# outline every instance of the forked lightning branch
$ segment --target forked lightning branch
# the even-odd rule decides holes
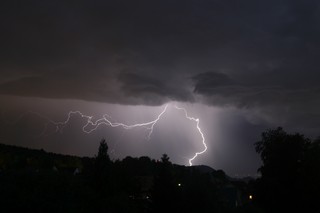
[[[89,134],[93,132],[99,128],[102,125],[108,126],[114,128],[123,128],[127,130],[135,128],[144,128],[148,130],[148,140],[151,138],[154,128],[157,123],[167,111],[169,106],[167,103],[164,107],[162,111],[158,114],[154,120],[147,122],[142,123],[138,123],[130,125],[118,122],[113,122],[109,120],[110,116],[105,114],[100,118],[94,121],[93,120],[93,116],[89,116],[84,114],[79,111],[71,111],[69,112],[66,120],[58,122],[52,120],[37,113],[33,113],[40,116],[48,121],[45,126],[45,128],[43,131],[43,135],[47,131],[46,128],[49,123],[55,126],[57,132],[62,132],[64,127],[68,124],[72,116],[77,115],[83,118],[86,122],[82,128],[82,132]],[[196,130],[201,138],[201,142],[203,146],[203,150],[197,151],[188,161],[190,166],[194,165],[192,162],[200,155],[206,152],[207,148],[205,141],[205,137],[199,125],[200,121],[199,118],[190,117],[188,114],[186,109],[176,106],[174,108],[178,110],[183,111],[185,118],[191,121],[196,123]]]

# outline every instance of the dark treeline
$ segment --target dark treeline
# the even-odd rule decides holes
[[[262,133],[262,139],[255,144],[256,151],[260,154],[263,164],[259,169],[261,176],[256,182],[255,189],[256,199],[260,206],[268,212],[320,212],[320,204],[319,206],[320,197],[320,138],[313,141],[298,133],[294,134],[288,134],[280,127],[274,130],[269,130]]]
[[[110,161],[108,154],[108,147],[106,142],[102,139],[97,154],[94,158],[84,158],[54,154],[43,151],[5,145],[0,145],[0,204],[2,212],[135,212],[169,212],[173,211],[184,212],[235,212],[245,208],[249,208],[248,189],[248,184],[230,179],[222,170],[215,170],[206,166],[199,166],[189,167],[172,164],[168,156],[164,154],[159,161],[154,160],[144,156],[139,158],[127,157],[122,160]]]
[[[195,166],[189,167],[172,164],[169,157],[165,153],[160,160],[154,160],[144,156],[139,158],[127,157],[122,160],[111,161],[108,155],[108,146],[104,138],[101,142],[96,156],[92,158],[70,156],[48,153],[43,150],[36,150],[0,144],[0,212],[149,212],[236,212],[277,212],[298,210],[305,212],[319,212],[320,208],[318,207],[320,184],[320,140],[311,141],[300,134],[287,134],[282,128],[263,132],[261,141],[255,144],[256,151],[261,155],[263,163],[260,169],[261,177],[257,179],[242,180],[229,178],[222,170],[215,170],[206,166]]]

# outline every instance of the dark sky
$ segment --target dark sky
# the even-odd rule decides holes
[[[193,153],[203,148],[195,124],[184,118],[182,112],[173,109],[173,103],[186,108],[193,117],[199,118],[208,146],[208,151],[196,160],[194,164],[206,164],[218,169],[223,169],[230,175],[254,174],[260,163],[259,158],[255,153],[253,144],[259,139],[261,131],[282,125],[289,132],[301,132],[312,138],[319,136],[320,112],[319,60],[320,56],[320,2],[315,0],[260,0],[176,0],[138,0],[94,1],[90,0],[64,1],[34,0],[27,1],[3,0],[0,6],[0,105],[2,130],[0,137],[2,142],[64,153],[94,156],[101,137],[106,137],[114,151],[114,157],[149,155],[156,159],[165,151],[175,163],[185,164]],[[116,121],[127,123],[144,122],[155,119],[167,102],[170,106],[168,113],[156,127],[151,141],[144,140],[145,132],[140,129],[130,131],[105,127],[87,136],[81,132],[83,118],[75,116],[63,133],[38,136],[46,120],[34,114],[23,114],[30,110],[49,117],[55,121],[65,121],[69,110],[80,110],[97,118],[107,113]]]

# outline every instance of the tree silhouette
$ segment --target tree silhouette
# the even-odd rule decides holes
[[[94,165],[94,183],[97,189],[100,193],[101,195],[105,196],[107,191],[109,178],[110,176],[110,170],[111,162],[108,153],[108,146],[105,139],[102,139],[99,146],[98,153],[95,158]]]
[[[320,177],[320,138],[319,138],[314,141],[314,142],[310,144],[309,148],[306,153],[304,159],[301,163],[302,165],[301,174],[301,183],[303,183],[302,192],[303,203],[307,204],[309,208],[309,212],[320,212],[319,202],[320,198],[319,192],[320,190],[320,181],[319,183]]]
[[[163,154],[161,158],[161,161],[164,166],[168,166],[171,165],[170,159],[167,154]]]
[[[312,201],[314,198],[312,191],[312,187],[319,187],[318,181],[312,181],[312,177],[316,176],[319,177],[319,172],[320,166],[319,162],[320,148],[319,142],[313,142],[300,133],[292,134],[287,134],[280,126],[276,129],[267,131],[262,133],[262,139],[255,144],[256,151],[260,154],[263,165],[259,169],[261,176],[257,183],[257,200],[269,211],[290,210],[299,210],[312,212],[313,205]],[[312,186],[308,186],[308,182],[312,182]],[[319,199],[319,195],[315,197]]]
[[[101,162],[103,164],[108,164],[110,163],[110,159],[108,153],[108,146],[105,139],[102,139],[100,143],[100,145],[98,151],[98,155],[96,156],[96,160],[97,162]]]
[[[155,203],[157,211],[158,210],[161,212],[167,212],[171,209],[172,210],[176,201],[176,189],[173,178],[172,169],[172,163],[168,160],[170,159],[167,154],[163,154],[160,161],[157,174],[154,179],[154,189],[153,196]]]
[[[263,165],[259,170],[264,177],[268,177],[269,176],[273,177],[275,176],[283,178],[287,178],[288,175],[295,175],[301,163],[306,151],[310,144],[310,140],[306,138],[302,135],[298,133],[293,135],[287,133],[280,127],[275,130],[271,130],[262,133],[262,140],[255,144],[256,150],[261,156],[262,161]]]

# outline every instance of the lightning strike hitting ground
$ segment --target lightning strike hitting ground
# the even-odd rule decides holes
[[[44,136],[49,124],[54,125],[56,129],[55,133],[59,132],[62,133],[64,128],[69,122],[73,115],[78,115],[86,120],[86,124],[82,128],[82,132],[89,134],[96,130],[101,125],[106,125],[114,128],[117,127],[121,127],[127,130],[140,127],[146,128],[149,132],[147,137],[149,141],[153,131],[154,127],[156,124],[167,110],[169,104],[167,104],[158,116],[153,120],[149,122],[133,124],[134,125],[128,125],[123,123],[115,122],[110,121],[108,118],[112,118],[109,115],[105,114],[99,119],[94,122],[92,116],[85,115],[79,111],[71,111],[69,112],[66,120],[61,122],[56,122],[52,120],[47,117],[35,112],[29,112],[36,115],[48,121],[45,123],[44,128],[40,135],[40,136]],[[177,106],[174,107],[178,110],[182,110],[184,112],[186,119],[196,122],[197,126],[196,126],[198,131],[201,136],[204,148],[201,152],[196,152],[193,157],[188,160],[190,166],[193,166],[192,162],[197,156],[202,154],[206,152],[207,148],[204,135],[199,126],[199,122],[200,122],[198,118],[194,118],[189,116],[185,108],[181,108]]]
[[[192,162],[197,156],[202,154],[206,152],[207,148],[207,146],[205,142],[205,138],[203,133],[202,132],[200,127],[199,126],[199,122],[200,122],[199,118],[195,118],[188,116],[188,114],[186,110],[186,109],[175,106],[176,109],[184,111],[185,115],[186,118],[192,121],[195,121],[197,124],[197,128],[202,138],[202,143],[204,147],[204,148],[205,149],[200,152],[196,152],[194,156],[190,159],[189,160],[189,165],[192,166]]]

